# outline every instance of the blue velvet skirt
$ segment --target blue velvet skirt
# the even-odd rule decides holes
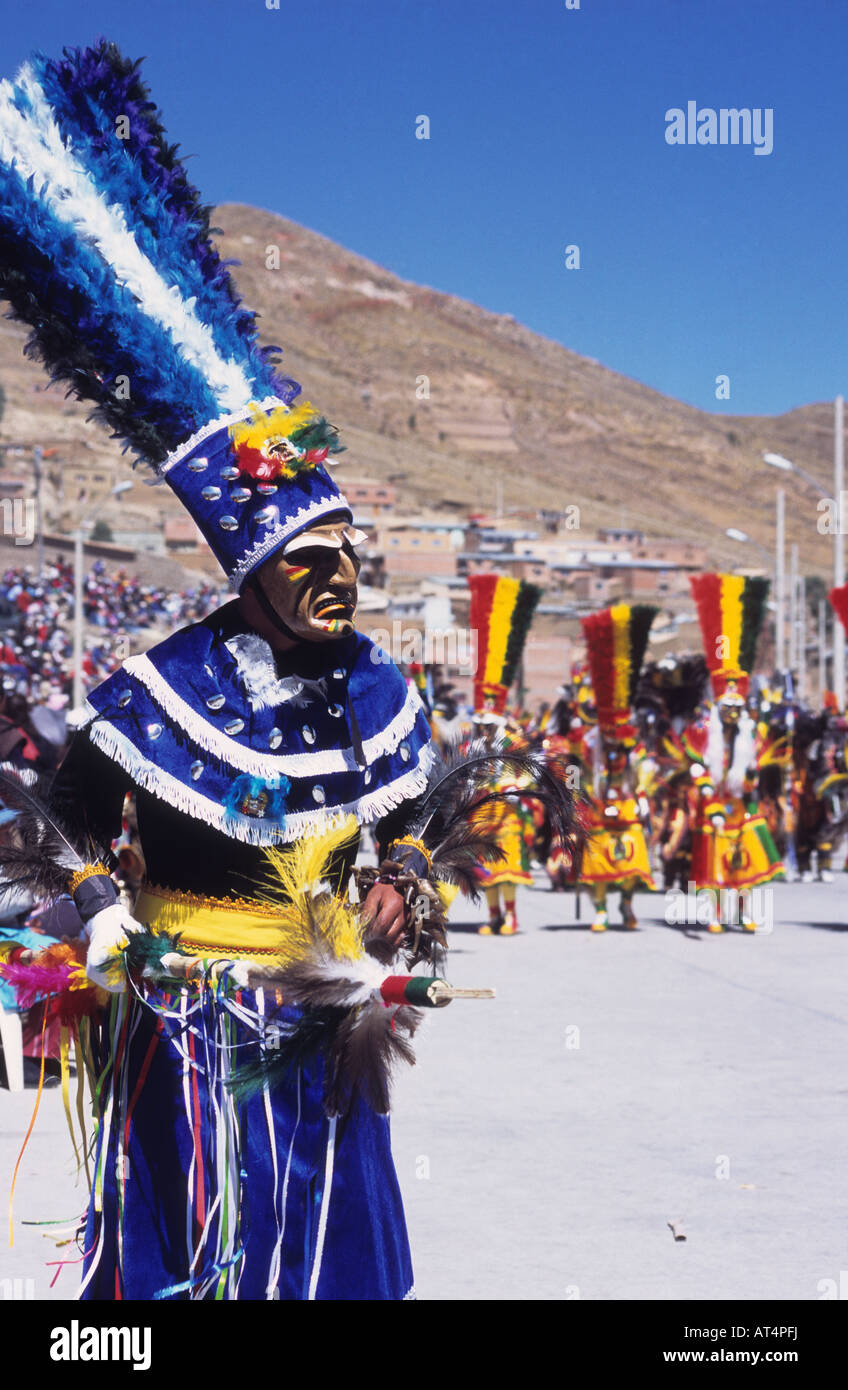
[[[396,1300],[413,1297],[411,1261],[400,1194],[391,1154],[388,1119],[357,1099],[345,1115],[328,1119],[322,1105],[324,1079],[321,1061],[291,1069],[280,1083],[262,1085],[241,1100],[231,1084],[234,1072],[274,1045],[274,1029],[286,1026],[287,1009],[267,1008],[263,993],[219,987],[168,994],[154,989],[116,996],[92,1058],[99,1082],[95,1173],[87,1222],[81,1299],[264,1299]]]

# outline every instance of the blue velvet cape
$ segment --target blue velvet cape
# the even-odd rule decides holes
[[[383,651],[361,634],[317,646],[307,653],[314,674],[316,657],[324,663],[318,675],[278,677],[270,647],[242,622],[235,602],[201,622],[179,631],[143,655],[133,657],[90,695],[87,705],[89,739],[128,773],[133,781],[180,810],[243,842],[259,845],[287,843],[317,827],[330,815],[354,814],[360,824],[377,820],[423,790],[432,753],[429,728],[419,697]]]

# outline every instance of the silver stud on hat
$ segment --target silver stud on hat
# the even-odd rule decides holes
[[[163,726],[159,723],[154,722],[147,725],[147,734],[150,739],[155,741],[163,734]]]
[[[236,518],[230,515],[225,515],[219,519],[219,526],[226,531],[233,531],[237,529],[239,524]]]
[[[226,723],[224,727],[225,733],[231,737],[241,732],[245,728],[244,721],[240,718],[234,718]]]
[[[192,780],[197,781],[204,771],[204,764],[198,760],[191,763],[190,770]]]
[[[225,696],[222,694],[217,694],[207,698],[206,703],[207,708],[211,711],[216,711],[222,708],[225,703]]]
[[[205,471],[208,466],[208,459],[205,457],[197,457],[190,460],[187,465],[189,470],[193,472],[198,473]]]
[[[239,505],[243,504],[249,501],[252,495],[250,489],[243,487],[239,487],[233,489],[230,495],[232,501]]]
[[[201,496],[204,501],[213,502],[220,500],[222,494],[220,488],[214,485],[210,485],[203,488],[201,492]]]

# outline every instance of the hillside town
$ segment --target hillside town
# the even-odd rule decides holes
[[[687,578],[707,567],[708,546],[678,539],[653,537],[634,527],[600,527],[591,532],[583,525],[580,507],[469,512],[454,508],[409,511],[395,483],[339,472],[339,478],[366,540],[361,544],[360,617],[363,632],[379,633],[400,657],[400,643],[420,638],[419,653],[441,666],[469,696],[471,672],[464,635],[468,626],[469,575],[489,571],[540,585],[545,592],[523,662],[523,682],[529,698],[552,699],[580,646],[580,617],[614,602],[657,602],[665,617],[658,625],[659,640],[677,647],[695,632]],[[217,563],[196,524],[170,506],[153,506],[150,491],[121,464],[67,467],[60,450],[43,450],[42,549],[59,556],[71,554],[76,521],[83,519],[86,562],[97,560],[109,570],[169,574],[181,588],[216,579]],[[0,445],[0,513],[9,519],[0,538],[0,553],[16,563],[37,564],[36,510],[31,462],[34,445]],[[34,522],[28,535],[23,529],[26,516]],[[59,454],[62,467],[50,460]]]

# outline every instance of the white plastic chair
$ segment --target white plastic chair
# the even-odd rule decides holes
[[[23,1059],[22,1028],[20,1015],[15,1010],[6,1010],[0,1007],[0,1043],[2,1047],[6,1071],[8,1089],[11,1093],[24,1090]]]

